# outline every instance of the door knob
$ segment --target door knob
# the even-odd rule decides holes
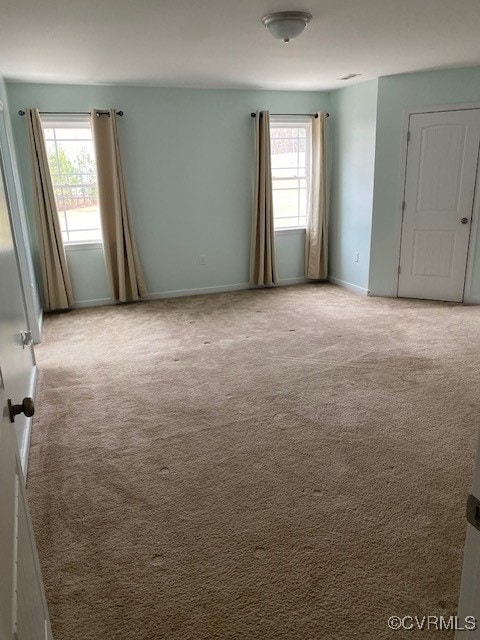
[[[469,219],[465,217],[464,216],[461,220],[462,225],[463,224],[467,224],[469,221]]]
[[[27,397],[23,399],[22,404],[17,404],[13,405],[10,398],[8,401],[8,405],[10,418],[10,422],[15,422],[15,416],[23,412],[26,417],[32,417],[35,411],[33,398]]]
[[[33,346],[33,339],[32,334],[30,330],[24,330],[20,332],[23,348]]]

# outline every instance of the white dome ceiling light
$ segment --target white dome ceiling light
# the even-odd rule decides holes
[[[284,11],[267,14],[263,17],[262,21],[266,28],[275,38],[280,39],[287,43],[292,39],[300,35],[313,17],[310,13],[299,11]]]

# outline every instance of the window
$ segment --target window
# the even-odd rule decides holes
[[[299,118],[285,120],[272,117],[270,125],[272,182],[274,222],[275,229],[305,228],[307,220],[307,210],[310,200],[311,178],[311,119]]]
[[[66,245],[102,242],[95,154],[90,123],[88,116],[75,117],[69,116],[68,120],[52,120],[44,115],[42,122],[48,160],[64,244]]]

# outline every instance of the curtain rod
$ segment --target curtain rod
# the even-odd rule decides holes
[[[41,116],[42,115],[90,115],[90,112],[39,112]],[[26,112],[23,110],[19,110],[18,113],[20,116],[24,116]],[[125,112],[121,111],[117,111],[116,114],[119,116],[123,116]],[[109,112],[107,111],[99,111],[99,113],[104,114],[109,114]]]
[[[289,114],[283,113],[273,113],[269,115],[276,116],[308,116],[316,118],[318,118],[318,114],[317,113],[313,114],[309,114],[303,113],[302,114],[298,113],[293,114],[293,113]],[[251,116],[252,117],[256,117],[256,113],[252,111]],[[329,117],[330,113],[326,113],[326,117]]]

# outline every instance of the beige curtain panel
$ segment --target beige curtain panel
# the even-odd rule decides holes
[[[96,157],[99,191],[100,207],[104,252],[111,297],[115,300],[123,302],[134,301],[147,294],[145,282],[135,242],[129,209],[127,202],[119,144],[118,130],[115,110],[106,111],[93,109],[91,119]]]
[[[250,265],[250,285],[272,285],[278,283],[278,278],[275,261],[272,189],[270,143],[270,119],[268,111],[257,112],[255,119],[255,168],[254,191],[254,202],[252,226]]]
[[[69,309],[73,302],[72,286],[70,280],[52,182],[39,112],[37,109],[27,109],[26,111],[30,151],[30,156],[34,186],[35,213],[39,248],[39,258],[41,267],[43,287],[43,303],[45,311]]]
[[[327,213],[327,172],[326,149],[326,112],[318,113],[318,117],[312,119],[312,180],[311,199],[307,214],[306,245],[306,278],[324,280],[328,275]]]

